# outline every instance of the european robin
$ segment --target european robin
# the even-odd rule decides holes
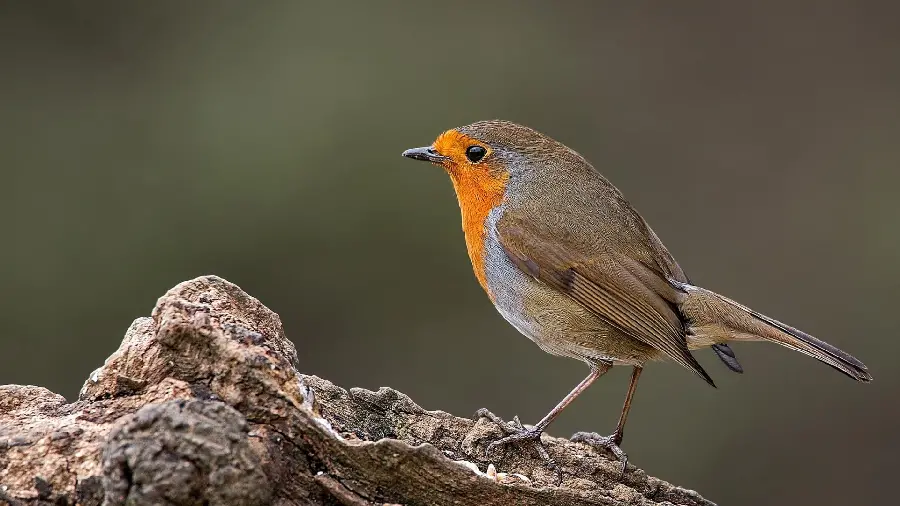
[[[406,150],[402,156],[441,165],[450,176],[460,206],[467,249],[477,280],[501,315],[514,327],[548,353],[578,359],[588,364],[591,373],[532,428],[507,424],[485,409],[477,412],[499,424],[508,434],[488,447],[529,440],[544,458],[550,460],[540,442],[541,433],[575,398],[615,364],[634,367],[618,424],[610,437],[579,431],[572,439],[610,450],[626,470],[627,458],[620,448],[631,402],[645,362],[669,359],[694,372],[713,387],[714,382],[689,351],[710,346],[727,367],[739,374],[743,370],[728,345],[728,341],[769,341],[809,355],[860,382],[873,380],[865,365],[853,356],[810,335],[692,283],[651,228],[621,193],[579,153],[533,129],[510,122],[496,120],[478,122],[443,132],[430,146]]]

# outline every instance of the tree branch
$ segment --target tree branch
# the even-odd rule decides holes
[[[41,387],[11,385],[0,387],[0,504],[134,504],[309,504],[362,506],[400,504],[511,505],[712,505],[693,491],[682,489],[632,468],[622,477],[617,463],[585,445],[545,436],[544,443],[562,471],[562,483],[557,487],[557,475],[526,449],[486,456],[486,445],[501,435],[498,428],[486,420],[473,421],[438,411],[425,411],[401,393],[386,387],[375,392],[359,389],[344,390],[323,379],[298,374],[296,348],[285,336],[278,316],[231,283],[212,275],[182,283],[160,298],[150,318],[139,318],[130,326],[119,349],[87,381],[73,404]]]

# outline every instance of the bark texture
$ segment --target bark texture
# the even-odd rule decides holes
[[[590,447],[545,435],[543,441],[561,470],[562,480],[527,448],[486,455],[487,444],[501,435],[499,428],[486,420],[475,421],[439,411],[425,411],[401,393],[386,387],[374,392],[361,389],[344,390],[321,378],[299,374],[296,348],[285,336],[278,316],[238,287],[216,276],[204,276],[178,285],[160,298],[150,317],[135,320],[117,351],[86,381],[76,402],[69,403],[62,397],[38,386],[0,386],[0,504],[327,505],[675,505],[696,506],[713,504],[696,493],[652,477],[632,466],[621,476],[618,464]]]

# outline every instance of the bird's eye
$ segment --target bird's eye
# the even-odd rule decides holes
[[[477,145],[472,146],[468,147],[465,154],[468,160],[473,163],[477,163],[479,161],[485,156],[486,152],[485,148]]]

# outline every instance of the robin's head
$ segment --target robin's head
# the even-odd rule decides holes
[[[563,145],[527,127],[506,121],[493,120],[479,122],[449,130],[439,135],[430,146],[411,149],[403,152],[404,157],[430,162],[443,167],[450,176],[459,202],[469,253],[479,280],[486,289],[483,267],[484,222],[491,210],[501,204],[506,196],[508,186],[515,187],[515,182],[535,177],[539,179],[549,168],[581,157]]]
[[[538,146],[552,142],[529,128],[505,121],[484,121],[445,131],[430,146],[405,150],[402,156],[432,163],[443,167],[451,178],[459,203],[468,250],[478,280],[486,290],[483,249],[485,230],[485,219],[492,210],[503,202],[509,181],[528,166],[525,158]]]
[[[428,161],[444,167],[456,184],[459,179],[475,179],[485,181],[506,181],[510,176],[526,170],[541,158],[551,156],[553,151],[561,149],[568,152],[567,148],[530,128],[507,121],[493,120],[478,122],[449,130],[441,134],[430,146],[403,151],[403,156],[419,160]]]

